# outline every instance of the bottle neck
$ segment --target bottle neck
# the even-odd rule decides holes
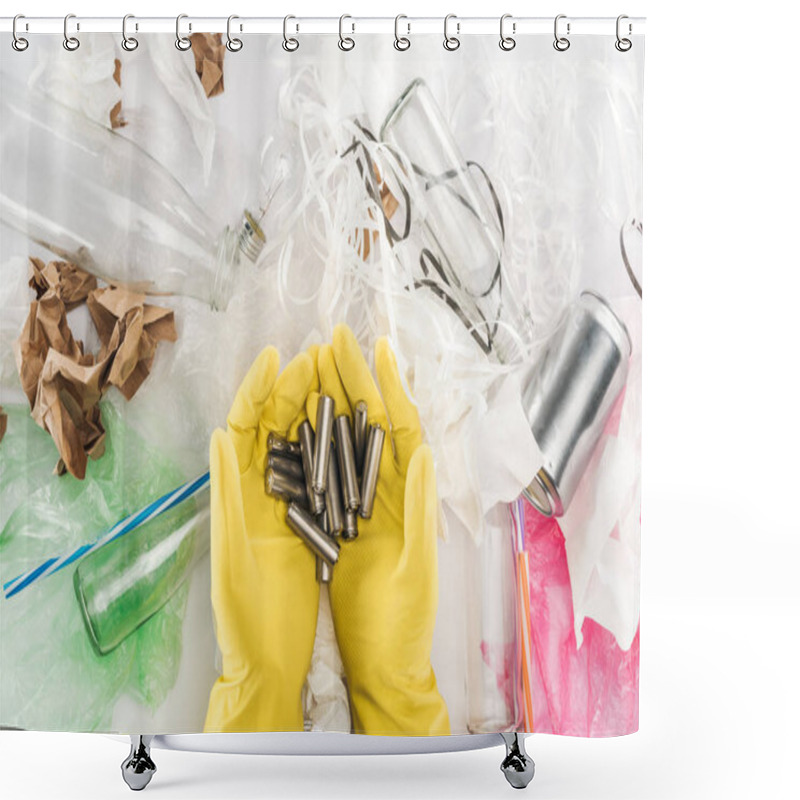
[[[251,213],[245,209],[240,226],[236,229],[226,226],[218,241],[217,248],[215,277],[211,301],[212,309],[224,311],[229,302],[234,290],[243,255],[250,263],[255,264],[266,242],[266,238],[260,226]]]

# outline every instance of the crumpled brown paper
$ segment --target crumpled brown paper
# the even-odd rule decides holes
[[[195,60],[195,69],[207,97],[210,98],[220,94],[224,91],[223,71],[223,64],[226,48],[222,41],[221,33],[194,33],[189,36],[192,46],[192,50]]]
[[[150,372],[158,343],[164,340],[175,342],[177,338],[173,310],[145,304],[145,295],[117,287],[93,290],[88,297],[88,307],[102,344],[98,359],[103,361],[109,359],[106,381],[120,390],[128,401],[133,397]]]
[[[103,454],[105,432],[100,415],[99,400],[110,386],[117,386],[129,401],[150,372],[158,342],[164,340],[175,341],[177,337],[172,310],[145,304],[145,295],[120,287],[98,288],[95,278],[70,262],[54,261],[46,265],[39,259],[31,258],[31,285],[37,295],[15,346],[15,355],[22,386],[30,403],[32,418],[52,436],[61,457],[55,470],[61,475],[66,471],[83,480],[89,457],[98,458]],[[66,312],[86,302],[101,341],[100,351],[97,355],[85,353],[83,343],[72,336]]]
[[[37,300],[50,291],[62,300],[68,311],[85,302],[90,292],[97,287],[97,281],[95,277],[69,262],[61,261],[49,262],[46,266],[40,258],[29,258],[32,273],[28,284],[36,293]]]
[[[7,429],[7,425],[8,419],[7,414],[4,413],[2,405],[0,408],[0,441],[1,443]]]

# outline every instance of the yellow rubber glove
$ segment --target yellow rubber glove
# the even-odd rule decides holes
[[[318,356],[320,391],[334,398],[335,415],[350,414],[360,400],[367,403],[369,424],[380,423],[386,432],[372,517],[368,520],[358,519],[359,537],[353,542],[343,542],[330,586],[331,607],[337,638],[347,678],[354,732],[377,735],[444,735],[450,732],[447,708],[438,690],[430,659],[438,599],[437,544],[437,498],[431,449],[422,443],[421,425],[416,408],[404,392],[393,353],[386,339],[378,340],[375,351],[376,370],[381,392],[376,386],[351,329],[341,325],[334,330],[333,344],[321,346]],[[317,394],[309,395],[308,418],[315,422]]]
[[[319,390],[314,351],[297,356],[279,376],[278,352],[270,346],[258,356],[239,389],[229,415],[227,431],[215,430],[210,445],[211,507],[211,592],[218,644],[222,654],[222,674],[212,689],[205,724],[205,732],[289,731],[303,729],[301,691],[310,665],[315,635],[319,597],[314,556],[285,523],[286,504],[266,494],[264,476],[268,434],[273,431],[286,436],[305,416],[305,406],[309,392]]]

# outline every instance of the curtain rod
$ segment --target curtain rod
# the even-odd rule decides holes
[[[560,14],[559,27],[571,35],[601,35],[614,36],[617,30],[617,18],[571,17]],[[500,34],[500,17],[454,17],[449,21],[449,31],[459,36]],[[341,23],[344,34],[395,34],[395,17],[364,17],[349,16]],[[231,32],[237,34],[271,34],[282,35],[284,31],[284,17],[259,17],[236,17],[231,24]],[[297,16],[290,18],[288,30],[290,34],[340,34],[340,19],[333,17],[313,17]],[[89,17],[71,16],[69,22],[70,33],[122,33],[122,17]],[[554,34],[554,17],[508,17],[505,22],[505,31],[510,35]],[[17,24],[17,34],[64,34],[64,17],[19,17]],[[127,33],[176,33],[176,17],[139,17],[131,16],[127,24]],[[429,34],[444,34],[444,17],[409,17],[401,17],[397,24],[402,35]],[[194,32],[225,33],[228,29],[228,17],[198,17],[182,15],[180,26],[183,34]],[[624,18],[624,36],[644,34],[645,17]],[[0,31],[10,33],[13,28],[13,17],[1,17]]]

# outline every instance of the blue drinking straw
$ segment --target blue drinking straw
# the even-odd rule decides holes
[[[172,508],[185,499],[197,494],[208,487],[210,480],[209,471],[196,478],[167,493],[137,512],[124,518],[93,542],[85,544],[68,554],[47,559],[35,568],[19,575],[3,585],[3,591],[6,598],[11,598],[29,586],[57,572],[114,540],[126,534]]]

